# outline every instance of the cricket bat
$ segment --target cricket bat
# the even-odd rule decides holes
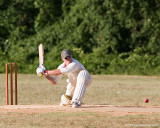
[[[38,48],[39,52],[39,67],[43,65],[44,61],[44,49],[43,44],[40,44]],[[40,77],[44,76],[42,75],[44,74],[40,74]]]

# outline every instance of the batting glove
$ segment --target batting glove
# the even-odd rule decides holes
[[[42,64],[41,66],[40,66],[43,72],[44,73],[45,73],[46,69]]]
[[[38,76],[42,77],[46,70],[46,68],[42,65],[38,67],[37,66],[36,72]]]

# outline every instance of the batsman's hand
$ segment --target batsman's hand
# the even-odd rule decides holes
[[[46,68],[42,65],[40,66],[38,66],[36,70],[37,75],[40,77],[42,77],[46,70]]]

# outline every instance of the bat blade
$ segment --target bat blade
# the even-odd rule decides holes
[[[43,44],[40,44],[38,48],[39,50],[39,66],[43,65],[44,61],[44,49]]]
[[[39,52],[39,66],[42,66],[44,62],[44,49],[43,44],[40,44],[38,48]],[[42,75],[44,74],[40,74],[40,77],[44,76]]]

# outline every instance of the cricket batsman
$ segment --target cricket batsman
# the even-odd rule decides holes
[[[66,49],[61,52],[61,57],[63,61],[64,62],[60,65],[59,65],[57,69],[53,70],[46,70],[46,69],[43,65],[38,67],[36,70],[38,76],[40,76],[40,74],[43,74],[48,80],[51,84],[56,85],[57,85],[60,80],[61,79],[63,74],[68,76],[67,83],[68,83],[67,86],[66,93],[61,96],[61,99],[60,106],[72,105],[73,108],[76,108],[82,105],[82,99],[86,90],[86,87],[90,85],[92,81],[92,79],[89,73],[82,64],[73,58],[72,57],[71,52],[68,50]]]

